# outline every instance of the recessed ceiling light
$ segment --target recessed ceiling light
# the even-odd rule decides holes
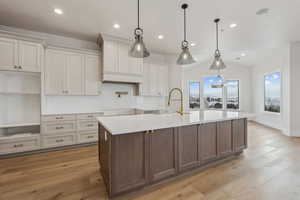
[[[164,39],[164,35],[158,35],[158,39],[161,39],[159,40]]]
[[[234,28],[238,26],[237,25],[236,23],[232,23],[231,25],[230,23],[230,28]]]
[[[112,26],[116,29],[119,29],[120,27],[120,25],[119,24],[115,24]]]
[[[196,46],[196,43],[191,43],[192,48],[193,47]]]
[[[56,14],[61,15],[63,14],[63,11],[61,9],[57,8],[55,8],[54,11]]]
[[[245,53],[241,53],[242,58],[243,57],[247,55]]]

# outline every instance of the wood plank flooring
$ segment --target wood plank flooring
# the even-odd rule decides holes
[[[277,131],[254,123],[249,123],[249,147],[239,158],[217,166],[199,173],[195,175],[171,182],[155,190],[140,194],[129,198],[136,200],[300,200],[300,138],[289,138],[282,135]],[[84,147],[34,155],[0,160],[0,200],[101,200],[108,199],[105,190],[102,178],[98,170],[97,145],[88,147]]]

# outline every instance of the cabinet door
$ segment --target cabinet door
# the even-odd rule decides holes
[[[84,57],[83,55],[74,53],[75,54],[68,54],[67,59],[67,65],[65,87],[65,93],[68,95],[84,95]]]
[[[149,83],[150,95],[153,96],[159,96],[158,85],[159,78],[158,75],[159,77],[158,69],[159,71],[159,66],[152,64],[150,64],[149,73]]]
[[[180,127],[179,130],[178,136],[179,152],[179,170],[182,171],[198,166],[199,163],[198,158],[199,157],[198,152],[198,125],[193,126]]]
[[[158,83],[159,84],[158,87],[158,92],[159,96],[167,96],[168,94],[168,67],[163,65],[161,65],[157,68],[159,68],[158,73],[159,80]]]
[[[110,41],[106,41],[104,42],[103,53],[103,71],[106,72],[116,72],[120,71],[118,69],[118,45],[116,42]]]
[[[199,126],[199,159],[202,165],[203,164],[213,160],[217,158],[217,124],[215,123],[206,123],[208,124],[203,124]]]
[[[171,176],[176,174],[177,172],[177,128],[169,128],[165,129],[155,130],[153,133],[149,134],[150,151],[149,170],[150,175],[149,177],[151,182],[155,182],[160,180]]]
[[[232,121],[225,121],[221,122],[218,122],[218,127],[217,131],[218,135],[217,134],[218,142],[218,152],[219,156],[225,156],[233,152],[233,146],[232,127]]]
[[[99,56],[94,56],[88,55],[86,56],[85,57],[85,95],[98,95],[98,86],[100,82],[100,67]]]
[[[147,146],[148,142],[148,136],[144,131],[139,133],[127,134],[112,136],[112,166],[111,170],[112,178],[112,195],[135,188],[140,187],[146,184],[147,180],[148,173],[147,169],[148,163],[147,164],[148,158]]]
[[[18,64],[17,45],[17,40],[2,38],[0,38],[0,70],[16,70]]]
[[[119,49],[118,56],[119,56],[118,59],[119,59],[118,62],[119,66],[118,68],[118,72],[126,74],[129,74],[129,68],[132,66],[129,66],[129,60],[128,51],[129,47],[127,45],[120,43],[118,46],[118,51]]]
[[[130,74],[142,76],[143,74],[143,59],[139,58],[135,58],[129,57],[129,72]]]
[[[232,121],[233,135],[233,139],[234,151],[237,152],[241,151],[246,148],[247,148],[247,120],[245,119],[237,119],[239,120],[234,120]]]
[[[150,70],[150,64],[146,63],[144,63],[143,66],[143,79],[141,84],[140,85],[140,95],[143,96],[149,96],[150,94],[150,78],[149,74]]]
[[[41,46],[40,44],[22,41],[19,41],[18,43],[19,61],[19,65],[21,68],[20,70],[24,71],[35,72],[40,72],[41,64]]]
[[[65,79],[66,61],[66,54],[65,54],[60,51],[51,50],[47,50],[46,52],[46,56],[45,77],[45,94],[48,95],[60,95],[64,94],[64,83]]]

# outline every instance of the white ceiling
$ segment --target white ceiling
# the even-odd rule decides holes
[[[258,57],[269,49],[276,48],[287,42],[300,40],[300,0],[295,0],[186,0],[190,6],[187,13],[188,25],[188,41],[197,43],[197,47],[191,47],[193,54],[201,61],[212,57],[215,45],[215,27],[212,20],[217,17],[221,18],[221,28],[224,29],[220,37],[221,49],[225,60],[238,62],[248,65],[254,64]],[[99,32],[131,39],[133,30],[136,26],[136,0],[13,0],[0,0],[0,24],[79,38],[86,40],[95,41]],[[178,53],[183,34],[182,29],[183,16],[180,6],[183,1],[173,0],[141,0],[141,25],[144,31],[146,45],[150,49],[165,53]],[[257,17],[256,12],[262,8],[270,8],[269,14]],[[53,8],[61,8],[65,13],[60,16],[53,13]],[[242,52],[248,54],[239,61],[235,60]],[[229,26],[233,22],[239,25],[235,28],[230,30]],[[121,28],[117,30],[112,27],[114,23],[120,24]],[[162,40],[156,39],[160,33],[166,37]]]

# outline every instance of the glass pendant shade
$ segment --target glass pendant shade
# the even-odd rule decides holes
[[[143,37],[140,35],[136,35],[135,37],[135,41],[130,49],[129,54],[131,57],[140,58],[148,57],[150,54],[147,49],[143,41]]]
[[[226,66],[223,61],[220,54],[219,50],[216,50],[214,57],[213,63],[211,64],[210,69],[211,70],[221,70],[226,68]]]
[[[138,19],[138,26],[135,30],[134,33],[135,37],[134,41],[135,40],[129,51],[129,56],[137,58],[144,58],[150,56],[150,54],[147,49],[144,42],[143,41],[143,31],[140,27],[140,21],[139,4],[139,0],[137,1],[138,7],[137,17]]]
[[[182,52],[180,54],[177,60],[177,64],[180,65],[187,65],[192,64],[196,62],[190,52],[189,49],[188,41],[186,39],[186,10],[188,7],[188,5],[183,3],[182,8],[184,11],[184,39],[181,45]]]
[[[188,47],[182,47],[182,51],[177,60],[177,64],[180,65],[187,65],[192,64],[196,62],[192,56],[190,52]]]

